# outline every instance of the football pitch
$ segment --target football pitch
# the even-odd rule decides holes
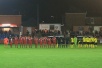
[[[13,48],[7,47],[9,48],[4,48],[3,44],[0,44],[0,68],[102,68],[102,47],[101,45],[96,48],[35,48],[33,44],[33,48],[15,48],[13,45]]]

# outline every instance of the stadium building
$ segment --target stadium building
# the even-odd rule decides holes
[[[101,29],[102,23],[102,17],[91,17],[87,16],[87,13],[65,13],[65,26],[67,30],[78,31],[82,30],[83,31],[89,31],[90,29],[94,30],[98,30]],[[99,25],[100,27],[97,29],[96,29]],[[94,26],[95,26],[95,27],[94,28]]]
[[[7,36],[14,35],[12,36],[17,35],[19,35],[21,31],[20,27],[21,29],[21,20],[22,18],[21,17],[23,16],[19,15],[0,15],[0,39],[3,39],[5,37],[9,37]]]

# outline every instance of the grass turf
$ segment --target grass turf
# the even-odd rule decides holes
[[[0,68],[102,68],[102,46],[99,46],[99,47],[92,49],[94,48],[71,48],[73,49],[69,48],[34,48],[34,45],[33,48],[16,48],[12,47],[14,48],[7,47],[9,48],[4,48],[2,44],[0,46]]]

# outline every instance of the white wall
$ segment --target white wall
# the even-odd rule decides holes
[[[61,32],[61,24],[55,24],[54,29],[56,30],[60,30]]]
[[[29,32],[29,34],[31,34],[31,30],[32,32],[31,27],[27,27],[27,29]]]
[[[50,25],[54,25],[54,30],[60,30],[61,32],[61,24],[39,24],[39,29],[41,30],[45,29],[49,30],[50,29]]]
[[[41,30],[45,29],[49,30],[49,24],[39,24],[39,29]]]
[[[102,26],[94,26],[94,30],[100,31],[100,27],[102,27]]]

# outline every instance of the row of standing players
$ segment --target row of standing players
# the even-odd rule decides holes
[[[32,45],[34,41],[35,47],[36,48],[37,48],[39,43],[40,45],[40,47],[43,48],[44,47],[45,48],[49,47],[48,48],[54,47],[55,48],[57,43],[56,38],[56,37],[51,38],[47,37],[43,37],[39,38],[35,37],[33,38],[30,36],[26,37],[28,36],[20,36],[22,37],[17,38],[19,37],[14,37],[14,40],[13,38],[7,39],[9,38],[4,38],[4,46],[7,47],[9,43],[11,48],[12,48],[13,43],[15,46],[15,48],[18,48],[18,44],[20,44],[20,48],[26,47],[27,49],[27,47],[32,48]]]
[[[72,37],[71,39],[71,43],[72,47],[71,45],[72,49],[74,45],[75,46],[79,45],[78,46],[79,48],[82,47],[89,48],[93,48],[97,47],[97,45],[98,39],[95,37],[91,37],[85,36],[87,37],[84,37],[80,40],[77,39],[77,37]]]
[[[77,37],[71,37],[71,39],[67,38],[69,37],[64,38],[62,37],[58,37],[56,38],[55,36],[51,38],[47,37],[43,37],[39,38],[35,37],[33,38],[30,36],[26,37],[28,36],[20,36],[22,37],[17,38],[19,37],[14,37],[14,40],[13,38],[7,39],[9,38],[4,38],[4,44],[6,48],[9,42],[11,49],[13,44],[14,44],[16,48],[18,48],[18,44],[20,44],[20,48],[26,47],[27,49],[27,47],[32,48],[32,45],[34,41],[35,47],[36,48],[37,48],[39,43],[40,45],[41,48],[45,48],[49,47],[47,48],[55,47],[53,48],[58,47],[60,48],[63,47],[65,48],[66,47],[67,48],[70,40],[71,42],[70,48],[71,47],[72,49],[75,45],[75,48],[78,44],[78,47],[84,47],[82,46],[89,47],[94,47],[94,45],[97,46],[97,38],[95,37],[83,37],[82,40],[78,40]]]

